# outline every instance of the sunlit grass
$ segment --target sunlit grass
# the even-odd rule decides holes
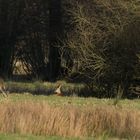
[[[105,134],[101,136],[97,137],[85,138],[87,137],[81,138],[68,137],[52,136],[43,136],[27,135],[11,134],[0,134],[0,140],[129,140],[127,139],[122,138],[109,137],[109,136]]]
[[[140,137],[139,133],[140,127],[140,110],[132,108],[117,106],[110,105],[103,102],[96,104],[99,99],[92,99],[96,101],[95,103],[89,104],[85,104],[87,99],[81,98],[81,104],[78,100],[78,97],[74,98],[73,104],[64,97],[51,97],[50,103],[47,101],[50,99],[42,99],[43,95],[40,99],[33,99],[33,97],[26,99],[25,98],[21,100],[21,96],[19,99],[13,100],[12,96],[5,98],[1,98],[0,109],[1,114],[0,115],[0,133],[18,133],[22,135],[36,135],[45,136],[49,135],[52,136],[57,135],[55,136],[70,137],[79,137],[77,138],[86,137],[100,137],[98,136],[109,137],[130,138],[134,137],[138,138]],[[62,101],[57,103],[53,101],[54,98]]]
[[[2,102],[6,100],[15,101],[34,101],[41,102],[43,101],[51,105],[59,105],[61,106],[71,104],[71,105],[80,106],[105,106],[103,105],[109,106],[113,106],[114,99],[101,99],[95,98],[89,97],[91,98],[77,97],[69,97],[65,96],[61,97],[53,95],[48,96],[42,95],[33,95],[29,93],[17,94],[18,93],[13,93],[8,95],[10,96],[6,99],[2,97],[2,94],[0,97],[0,102]],[[125,99],[121,99],[118,103],[116,107],[131,109],[140,109],[140,101],[139,99],[131,100]]]
[[[0,134],[0,140],[81,140],[77,138],[67,138],[56,136],[41,136],[27,135],[12,134]],[[86,140],[90,140],[92,139],[88,139]]]
[[[42,136],[28,135],[12,134],[0,134],[0,140],[120,140],[122,139],[119,138],[111,137],[110,138],[108,134],[105,133],[100,136],[98,137],[86,137],[80,138],[68,137],[52,136]],[[124,137],[122,140],[126,140],[128,139],[124,139]]]

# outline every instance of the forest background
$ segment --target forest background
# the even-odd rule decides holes
[[[112,97],[116,96],[131,97],[136,95],[132,93],[139,94],[140,74],[140,0],[114,0],[116,1],[108,0],[40,0],[0,0],[0,72],[1,76],[13,79],[17,75],[23,76],[30,80],[35,79],[50,81],[55,81],[59,79],[64,79],[71,82],[81,82],[86,85],[90,97],[94,92],[94,96],[101,97]]]

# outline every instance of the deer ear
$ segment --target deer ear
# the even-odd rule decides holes
[[[61,86],[61,84],[59,84],[58,83],[57,88]]]

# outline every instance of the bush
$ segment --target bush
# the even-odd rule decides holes
[[[66,12],[71,18],[70,22],[72,26],[70,27],[74,30],[67,33],[68,39],[65,44],[71,53],[73,58],[74,67],[71,71],[75,70],[88,78],[90,82],[89,84],[94,84],[98,86],[98,89],[103,89],[109,97],[117,95],[120,85],[124,92],[123,96],[127,95],[130,84],[137,72],[137,67],[139,63],[138,52],[139,54],[139,46],[140,42],[138,36],[139,38],[139,33],[140,19],[139,15],[140,9],[138,5],[139,2],[136,0],[132,1],[118,0],[114,2],[109,0],[105,1],[103,0],[83,1],[79,0],[75,2],[71,0],[69,3],[71,5],[71,9],[67,8]]]

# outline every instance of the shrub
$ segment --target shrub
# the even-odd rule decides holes
[[[89,79],[90,82],[87,84],[94,84],[98,86],[98,89],[104,89],[108,97],[115,96],[120,85],[124,90],[123,96],[126,96],[128,92],[128,89],[134,76],[135,76],[137,70],[136,68],[139,63],[139,60],[137,56],[139,52],[139,46],[140,42],[138,36],[139,38],[139,33],[140,19],[139,15],[140,9],[138,5],[139,1],[136,0],[132,1],[118,0],[114,2],[109,0],[103,1],[105,0],[81,1],[82,0],[74,1],[70,0],[71,9],[66,10],[67,14],[71,17],[70,23],[72,24],[73,31],[67,33],[68,39],[65,43],[65,45],[71,53],[73,58],[75,70]]]

